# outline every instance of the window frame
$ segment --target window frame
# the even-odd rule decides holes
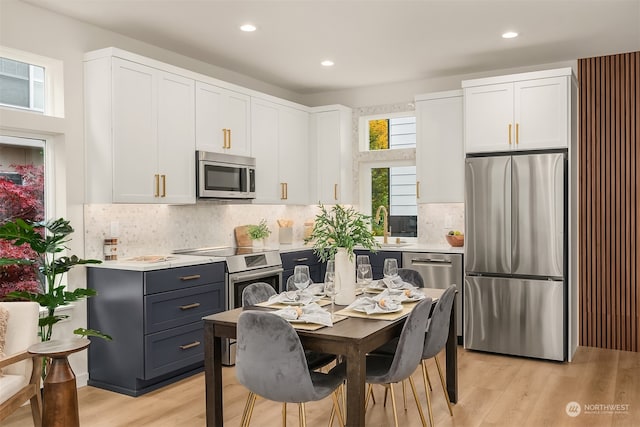
[[[409,150],[415,147],[406,148],[383,150],[369,150],[369,126],[368,122],[372,120],[390,119],[412,117],[416,118],[416,127],[417,125],[417,116],[415,110],[410,111],[388,113],[384,113],[372,115],[360,116],[359,119],[359,130],[360,128],[358,146],[360,152],[380,152],[402,150]],[[416,131],[416,146],[417,144],[417,129]]]

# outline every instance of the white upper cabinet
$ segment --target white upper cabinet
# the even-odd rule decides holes
[[[195,203],[195,119],[194,80],[139,63],[111,55],[111,50],[107,49],[90,55],[85,61],[85,122],[87,198],[87,203]]]
[[[417,188],[417,203],[453,203],[464,202],[464,158],[463,135],[463,113],[462,90],[457,90],[416,96],[415,100],[417,129],[416,160]]]
[[[307,111],[259,98],[251,98],[251,108],[252,156],[256,158],[256,203],[299,204],[309,204],[309,146],[308,139],[309,115]]]
[[[196,86],[196,146],[198,150],[249,156],[251,152],[250,137],[250,118],[251,96],[202,82],[197,81]]]
[[[567,148],[570,136],[570,126],[571,68],[561,69],[466,81],[461,82],[464,89],[464,132],[466,153],[557,148]]]
[[[352,128],[352,109],[338,105],[330,106],[313,108],[310,117],[311,163],[312,191],[312,203],[320,202],[324,204],[348,204],[352,202],[352,188],[353,176],[351,132]]]

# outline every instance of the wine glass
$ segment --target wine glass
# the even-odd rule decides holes
[[[356,259],[357,275],[358,281],[357,279],[358,284],[363,284],[364,282],[362,276],[366,267],[363,266],[367,265],[371,265],[370,264],[369,256],[365,255],[358,255]]]
[[[332,321],[334,318],[334,313],[335,297],[340,291],[340,281],[338,277],[337,273],[328,271],[325,274],[325,295],[330,296],[331,300],[331,315]]]
[[[369,264],[363,264],[359,266],[358,275],[358,279],[361,284],[362,284],[363,288],[366,288],[372,281],[372,266]]]
[[[389,278],[394,277],[398,275],[398,272],[397,259],[393,258],[388,258],[384,260],[383,273],[383,274],[385,278]]]
[[[309,268],[307,265],[297,265],[294,267],[293,282],[295,287],[300,291],[304,290],[308,287],[310,283],[310,279]]]

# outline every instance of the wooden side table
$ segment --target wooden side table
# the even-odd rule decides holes
[[[28,348],[29,353],[52,358],[44,383],[43,415],[42,422],[43,427],[79,427],[79,416],[76,383],[76,378],[68,361],[68,355],[86,349],[91,342],[85,338],[79,339],[53,340],[35,344]]]

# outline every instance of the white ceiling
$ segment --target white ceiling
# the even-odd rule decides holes
[[[536,0],[489,1],[485,0],[412,1],[396,0],[379,1],[327,0],[267,1],[170,0],[24,0],[31,3],[121,34],[303,94],[407,81],[572,60],[580,58],[640,50],[640,0]],[[255,33],[241,33],[238,26],[250,21],[259,27]],[[502,40],[501,34],[508,30],[520,32],[518,39]],[[320,66],[320,61],[327,58],[334,60],[336,65],[328,69]]]

